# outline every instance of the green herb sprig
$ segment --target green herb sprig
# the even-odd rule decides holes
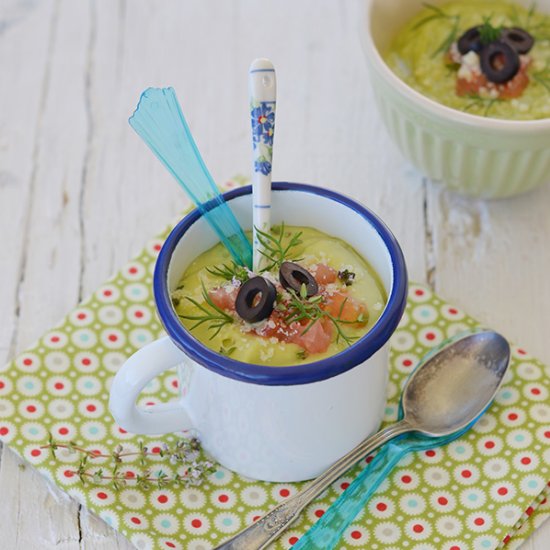
[[[137,486],[146,490],[155,487],[160,489],[170,484],[181,486],[194,486],[199,485],[212,473],[216,470],[215,466],[212,462],[202,459],[200,453],[201,448],[199,442],[196,438],[180,439],[171,445],[164,444],[157,453],[149,449],[139,440],[139,451],[125,451],[120,444],[110,453],[105,453],[95,450],[87,450],[73,441],[66,443],[56,442],[50,432],[47,444],[40,447],[42,449],[49,449],[54,459],[56,459],[58,450],[63,449],[71,453],[80,453],[82,456],[76,468],[67,472],[78,477],[82,484],[92,483],[103,485],[109,485],[117,491],[129,485]],[[169,475],[161,469],[155,470],[146,467],[148,457],[158,457],[167,458],[171,465],[183,469],[183,472]],[[126,459],[134,460],[138,457],[141,468],[139,472],[131,476],[126,472],[119,471]],[[110,467],[96,467],[92,462],[99,459],[109,459],[113,462]]]
[[[348,270],[349,269],[346,269],[339,271],[337,275],[339,280],[343,282],[346,286],[351,286],[355,280],[356,275],[355,273]]]
[[[550,93],[550,67],[547,65],[545,68],[539,71],[532,73],[533,78],[536,82],[542,86]]]
[[[259,251],[268,261],[268,264],[262,268],[262,272],[271,271],[274,269],[279,269],[282,263],[290,258],[291,250],[302,243],[300,239],[302,232],[298,232],[291,235],[286,235],[284,221],[280,227],[273,227],[270,233],[262,231],[256,227],[256,234],[261,247]],[[300,261],[302,258],[293,258],[293,261]]]
[[[184,284],[180,283],[174,290],[172,293],[171,298],[174,308],[178,307],[181,301],[182,292],[184,288]]]
[[[358,337],[346,334],[342,329],[342,325],[350,325],[360,323],[366,323],[367,320],[362,313],[356,321],[348,321],[341,318],[343,310],[347,301],[346,297],[341,305],[337,316],[334,316],[320,307],[326,299],[321,295],[318,295],[307,298],[307,292],[306,285],[302,284],[299,295],[290,291],[290,297],[287,304],[282,303],[278,304],[278,310],[286,313],[284,320],[289,325],[295,322],[308,321],[307,325],[301,334],[306,334],[316,322],[324,318],[330,320],[337,332],[336,343],[341,339],[345,341],[348,346],[358,339]]]
[[[413,30],[416,30],[420,28],[430,21],[441,19],[449,22],[450,26],[449,32],[444,39],[434,51],[431,57],[433,58],[442,53],[446,52],[456,40],[460,24],[460,14],[452,15],[447,13],[439,7],[428,3],[423,3],[424,7],[431,11],[432,13],[419,21],[414,25]]]
[[[483,18],[483,22],[479,29],[479,36],[482,43],[486,45],[499,39],[502,33],[503,26],[493,26],[491,22],[492,14]]]
[[[196,315],[178,314],[181,319],[196,321],[189,329],[193,330],[206,322],[208,325],[207,329],[213,331],[210,337],[210,340],[217,336],[223,327],[234,322],[234,318],[229,314],[214,303],[210,297],[203,282],[201,280],[202,290],[202,296],[204,300],[204,305],[187,295],[185,298],[199,309],[201,313],[197,313]]]
[[[249,278],[249,272],[244,266],[240,266],[234,262],[230,264],[223,264],[220,266],[215,266],[212,268],[206,267],[206,271],[212,275],[219,277],[228,281],[238,280],[242,283],[246,282]]]
[[[483,109],[483,116],[488,116],[491,109],[495,104],[504,101],[502,98],[486,98],[476,95],[472,94],[468,96],[471,100],[463,109],[464,113],[468,111],[475,107]]]
[[[536,10],[536,2],[532,2],[524,18],[520,16],[516,7],[514,6],[511,19],[513,26],[523,28],[534,37],[536,42],[550,41],[550,17],[543,15],[538,18],[538,22],[533,22]]]

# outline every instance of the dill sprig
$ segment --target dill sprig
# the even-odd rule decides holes
[[[419,21],[414,25],[413,30],[417,30],[427,23],[431,21],[440,19],[448,21],[451,26],[449,32],[444,39],[434,51],[431,57],[433,58],[442,53],[446,52],[456,40],[457,38],[460,22],[460,14],[452,15],[447,13],[439,7],[429,3],[423,3],[423,6],[432,12],[424,18]]]
[[[513,26],[522,28],[528,32],[534,37],[536,41],[550,41],[550,18],[544,15],[538,18],[540,20],[536,23],[532,22],[535,15],[536,7],[536,2],[532,2],[524,18],[520,16],[516,7],[514,5],[512,16],[511,14],[511,19]]]
[[[288,304],[278,303],[278,311],[286,311],[287,314],[283,321],[289,325],[295,322],[308,321],[308,323],[301,334],[304,335],[311,329],[316,322],[324,318],[328,319],[334,326],[337,334],[336,343],[341,339],[345,341],[348,346],[359,338],[356,336],[350,336],[343,331],[342,325],[351,325],[359,323],[364,323],[367,321],[362,314],[354,321],[345,320],[341,318],[347,299],[346,297],[340,306],[339,311],[337,316],[332,315],[321,307],[325,300],[322,295],[318,295],[307,298],[306,284],[302,284],[299,295],[290,291],[290,298]]]
[[[492,14],[483,18],[483,24],[479,28],[479,35],[480,39],[483,44],[489,44],[499,39],[502,33],[503,27],[502,25],[497,27],[493,26],[491,22]]]
[[[464,112],[467,112],[473,108],[476,107],[483,109],[483,116],[488,116],[491,109],[496,103],[505,101],[501,98],[484,98],[477,95],[472,94],[468,96],[472,101],[466,105],[463,109]]]
[[[242,283],[246,282],[249,278],[249,274],[247,269],[243,266],[240,266],[233,261],[232,260],[231,264],[223,264],[220,266],[215,266],[212,268],[206,267],[206,271],[212,275],[222,278],[229,281],[238,280]]]
[[[193,330],[203,324],[208,323],[208,330],[214,331],[210,337],[212,339],[217,336],[223,327],[234,322],[234,318],[229,314],[215,304],[209,296],[203,281],[201,281],[202,290],[202,294],[205,304],[200,303],[191,297],[187,296],[184,298],[194,305],[202,312],[195,315],[187,315],[177,314],[182,319],[196,321],[189,330]]]
[[[535,13],[536,7],[536,2],[532,2],[530,6],[524,19],[521,18],[516,5],[512,6],[512,13],[510,17],[513,26],[522,28],[529,32],[532,27],[531,26],[532,19]]]
[[[550,67],[547,65],[545,68],[537,72],[532,73],[533,78],[536,82],[542,86],[550,93]]]
[[[437,6],[426,2],[425,1],[422,5],[426,8],[432,12],[432,13],[419,21],[413,26],[413,30],[416,30],[420,28],[430,21],[438,19],[447,19],[452,16],[450,16]]]
[[[262,272],[269,271],[280,268],[281,264],[290,257],[290,251],[302,242],[300,239],[302,232],[298,232],[291,235],[285,243],[285,227],[283,222],[279,228],[273,228],[270,234],[255,227],[257,238],[261,246],[259,253],[269,261],[268,265],[262,268]],[[302,258],[294,258],[294,261],[298,261]]]

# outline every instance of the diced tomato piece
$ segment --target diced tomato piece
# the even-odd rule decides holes
[[[266,323],[260,330],[258,334],[267,338],[271,338],[274,337],[283,342],[289,342],[294,335],[298,332],[300,326],[296,323],[292,325],[296,326],[290,326],[285,323],[284,318],[279,312],[275,310],[272,313]]]
[[[516,98],[521,96],[529,83],[529,78],[527,74],[524,70],[520,70],[515,77],[505,84],[500,90],[500,97],[504,99],[511,99]]]
[[[489,82],[485,75],[481,73],[472,74],[470,79],[457,78],[456,85],[456,93],[460,96],[479,96],[482,88],[486,90],[496,90],[498,93],[498,98],[505,99],[513,99],[521,96],[529,83],[529,78],[526,72],[529,63],[522,64],[520,69],[512,79],[505,83],[496,85]]]
[[[366,306],[344,292],[336,292],[326,296],[326,300],[322,308],[334,317],[346,321],[354,322],[358,320],[361,314],[364,314],[366,310]]]
[[[313,324],[304,334],[304,332],[308,326],[301,326],[301,329],[291,338],[291,342],[295,343],[303,348],[309,353],[324,353],[328,348],[332,339],[332,327],[330,323],[325,323],[317,319]]]
[[[235,303],[239,289],[239,288],[232,285],[225,285],[223,286],[214,288],[209,290],[208,294],[210,298],[216,306],[222,309],[226,310],[235,311]]]
[[[481,88],[488,88],[489,82],[483,73],[477,73],[471,75],[469,79],[461,78],[457,78],[456,83],[456,91],[457,95],[462,96],[478,96]]]
[[[269,338],[275,337],[282,342],[297,344],[309,353],[321,353],[327,350],[333,336],[333,327],[330,321],[325,319],[316,321],[307,332],[304,332],[309,324],[305,321],[301,324],[296,322],[286,325],[284,318],[279,312],[274,311],[267,322],[257,334]]]
[[[318,284],[322,284],[324,285],[332,283],[336,281],[337,277],[337,271],[325,264],[317,264],[314,266],[312,266],[311,272]]]

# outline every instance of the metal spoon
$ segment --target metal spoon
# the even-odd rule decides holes
[[[370,463],[357,476],[347,489],[329,506],[321,518],[299,540],[293,547],[293,550],[326,550],[330,548],[337,548],[340,539],[346,529],[363,509],[367,503],[391,471],[408,452],[432,449],[448,444],[461,436],[473,426],[485,411],[485,409],[464,428],[445,436],[435,437],[427,437],[416,432],[411,432],[384,445]],[[421,360],[421,365],[438,351],[442,346],[431,351],[430,355]],[[403,407],[401,401],[399,409],[399,419],[403,419]],[[464,334],[455,337],[454,341],[463,338]],[[448,346],[451,342],[447,341],[443,346]]]
[[[217,548],[229,550],[261,550],[278,537],[296,518],[299,513],[331,484],[359,460],[390,440],[404,433],[413,432],[429,437],[440,437],[452,434],[466,428],[485,410],[495,396],[509,364],[510,350],[508,343],[501,335],[490,330],[466,335],[431,354],[412,373],[404,387],[401,402],[403,413],[403,419],[380,431],[362,442],[301,491],[277,506],[273,510]]]

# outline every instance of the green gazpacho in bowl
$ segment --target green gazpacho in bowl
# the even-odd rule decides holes
[[[475,0],[457,0],[435,5],[425,3],[424,8],[397,33],[384,57],[390,68],[406,83],[424,95],[446,106],[478,115],[511,120],[530,120],[550,118],[550,16],[537,12],[535,3],[529,9],[507,1]]]
[[[182,323],[195,338],[215,351],[242,362],[272,366],[288,366],[320,360],[342,351],[369,331],[381,315],[387,300],[387,295],[377,273],[363,257],[346,242],[309,227],[286,226],[282,224],[259,236],[265,258],[258,274],[232,263],[228,252],[220,243],[201,254],[189,265],[171,296],[173,307]]]

